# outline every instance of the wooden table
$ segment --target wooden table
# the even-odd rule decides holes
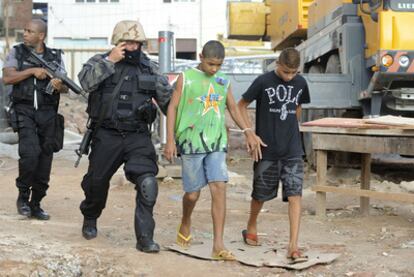
[[[316,185],[312,186],[312,190],[316,192],[316,214],[322,216],[326,215],[326,193],[329,192],[360,197],[360,210],[362,214],[369,215],[369,204],[370,198],[385,200],[398,201],[414,203],[414,194],[410,193],[401,193],[379,192],[370,190],[371,160],[371,154],[376,153],[390,153],[406,155],[414,155],[414,130],[410,130],[399,128],[392,128],[382,125],[366,125],[359,119],[347,119],[335,118],[334,120],[327,118],[328,119],[304,123],[301,127],[301,132],[310,132],[312,135],[312,146],[316,153],[316,166],[317,174]],[[338,151],[362,153],[361,168],[361,183],[360,188],[349,188],[329,186],[326,182],[327,166],[327,155],[328,151]]]

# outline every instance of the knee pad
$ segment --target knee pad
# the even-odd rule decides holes
[[[138,189],[141,196],[141,199],[147,204],[154,204],[156,200],[158,193],[158,186],[156,178],[152,175],[147,175],[138,179],[137,189]]]

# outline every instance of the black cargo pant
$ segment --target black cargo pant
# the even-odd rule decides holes
[[[136,194],[135,225],[135,232],[138,241],[142,237],[147,237],[152,239],[155,226],[155,222],[153,218],[153,208],[156,202],[150,203],[144,200],[143,196],[138,187],[138,182],[143,175],[157,176],[158,168],[156,161],[156,154],[148,130],[144,127],[146,129],[133,132],[123,132],[113,129],[99,128],[92,139],[91,150],[89,157],[89,166],[87,174],[84,177],[81,185],[85,195],[85,199],[80,203],[80,210],[86,219],[95,219],[99,217],[105,207],[111,178],[123,163],[124,165],[124,171],[127,179],[131,182],[135,184]]]
[[[50,147],[55,135],[54,131],[55,120],[57,115],[57,111],[56,107],[52,105],[42,106],[36,111],[32,105],[22,104],[15,104],[14,106],[18,119],[18,134],[19,142],[18,146],[19,160],[19,174],[16,180],[16,185],[21,193],[28,198],[31,190],[31,202],[38,205],[42,199],[46,194],[50,177],[53,155],[53,149]]]

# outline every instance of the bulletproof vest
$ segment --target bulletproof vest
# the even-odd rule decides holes
[[[140,125],[148,123],[148,109],[153,108],[152,99],[155,95],[156,76],[152,71],[148,60],[141,57],[141,63],[138,65],[132,65],[122,61],[115,64],[115,73],[110,77],[102,82],[97,91],[91,92],[87,111],[94,122],[102,121],[102,126],[120,129],[129,129],[134,130]],[[124,80],[118,91],[114,91],[117,85],[121,80],[123,75]]]
[[[14,103],[23,103],[32,104],[34,100],[34,91],[37,90],[37,98],[39,106],[46,105],[53,105],[57,107],[59,103],[60,95],[59,93],[51,95],[46,93],[45,92],[47,85],[50,81],[50,77],[43,80],[37,79],[35,85],[35,78],[36,77],[32,76],[14,85],[11,94],[11,98]],[[25,52],[20,44],[14,47],[16,51],[16,58],[18,62],[18,66],[17,70],[22,71],[29,68],[40,67],[28,61],[29,55],[26,51]],[[49,62],[55,61],[60,64],[61,62],[61,52],[62,51],[45,47],[44,52],[43,59]]]

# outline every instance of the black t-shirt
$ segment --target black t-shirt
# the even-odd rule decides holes
[[[256,100],[256,133],[268,147],[262,147],[263,159],[268,160],[274,160],[283,159],[301,156],[304,154],[299,130],[299,126],[296,115],[296,108],[302,104],[310,103],[310,96],[306,80],[301,75],[296,75],[291,81],[287,82],[283,81],[273,70],[256,78],[246,92],[242,95],[243,99],[249,102]]]

